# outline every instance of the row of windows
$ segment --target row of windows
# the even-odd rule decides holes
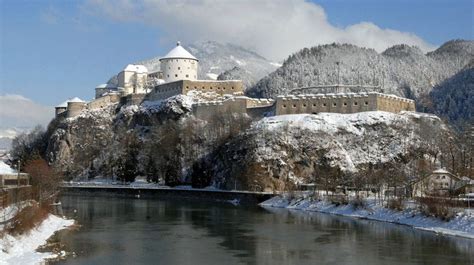
[[[222,87],[221,89],[221,87],[217,87],[217,90],[221,90],[220,89],[224,90],[228,89],[226,87]],[[194,89],[197,89],[195,90],[200,89],[196,86],[194,86]],[[203,89],[203,90],[207,88],[204,86],[202,86],[201,89]],[[211,86],[208,88],[211,90],[214,88]],[[234,87],[233,86],[229,89],[234,90]],[[188,89],[191,87],[187,86],[186,85],[186,89]]]
[[[189,60],[190,63],[193,64],[196,62],[193,60]],[[185,62],[189,61],[187,59],[183,59],[184,63]],[[179,60],[177,59],[174,60],[175,62],[179,62]],[[173,62],[173,60],[169,60],[167,61],[169,62]]]
[[[354,102],[353,104],[354,106],[358,106],[358,102]],[[365,105],[367,106],[369,104],[368,101],[365,101],[364,104]],[[335,101],[332,105],[335,107],[337,106],[337,104]],[[327,103],[323,103],[322,106],[325,107],[327,106]],[[313,103],[312,106],[315,107],[318,105],[315,103]],[[307,104],[305,103],[304,102],[303,107],[307,107]],[[296,108],[297,105],[295,104],[293,104],[293,108]],[[343,105],[346,106],[347,106],[347,102],[344,102]],[[285,108],[288,106],[285,104],[282,106]]]
[[[187,78],[189,78],[189,75],[187,74],[184,76]],[[178,76],[178,74],[175,74],[176,79]],[[167,77],[169,78],[170,76],[168,73]],[[196,78],[196,75],[194,75],[194,78]]]

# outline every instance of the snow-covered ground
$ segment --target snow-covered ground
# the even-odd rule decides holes
[[[57,231],[65,228],[73,224],[74,220],[67,220],[51,214],[48,218],[43,221],[38,227],[25,234],[14,237],[10,235],[6,235],[2,238],[0,238],[0,245],[1,249],[0,254],[0,265],[7,264],[19,264],[24,265],[41,263],[44,259],[51,258],[55,258],[58,254],[36,252],[36,249],[47,242],[45,241]]]
[[[290,200],[283,197],[277,196],[259,204],[264,207],[272,207],[292,209],[297,210],[319,212],[347,216],[394,223],[410,226],[414,228],[447,235],[459,236],[474,239],[474,210],[466,210],[456,215],[453,219],[448,222],[435,218],[426,216],[420,213],[417,209],[413,208],[407,209],[403,211],[396,211],[388,209],[378,204],[373,200],[367,200],[367,205],[362,209],[355,209],[351,204],[338,206],[326,201],[314,201],[309,198],[302,198]]]

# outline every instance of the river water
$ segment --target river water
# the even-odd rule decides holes
[[[474,240],[442,236],[415,230],[408,227],[373,221],[363,220],[317,213],[308,213],[283,209],[264,209],[256,207],[245,207],[222,203],[207,203],[176,199],[172,200],[163,200],[78,196],[63,196],[62,201],[65,215],[76,219],[82,226],[79,230],[62,233],[60,240],[68,250],[77,253],[77,257],[71,257],[56,264],[222,264],[226,265],[239,264],[360,264],[368,265],[377,264],[474,264]]]

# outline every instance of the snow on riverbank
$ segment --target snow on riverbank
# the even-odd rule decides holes
[[[46,243],[46,240],[50,237],[57,231],[65,228],[73,224],[74,220],[67,220],[51,214],[48,218],[43,221],[40,225],[28,233],[14,237],[10,235],[6,235],[2,238],[0,238],[0,265],[9,264],[36,264],[41,263],[44,259],[56,257],[56,254],[50,253],[40,253],[35,250],[40,246]]]
[[[403,211],[396,211],[388,209],[376,204],[374,201],[368,201],[367,206],[363,209],[356,209],[351,205],[336,206],[326,201],[312,201],[309,199],[297,199],[291,200],[277,196],[259,204],[264,207],[273,207],[326,213],[368,219],[406,225],[419,229],[447,235],[458,236],[474,239],[474,211],[465,211],[456,215],[457,216],[448,222],[435,218],[426,216],[422,214],[416,209],[407,209]]]

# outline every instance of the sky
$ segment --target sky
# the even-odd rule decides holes
[[[375,49],[380,52],[395,44],[405,43],[418,46],[425,52],[435,49],[444,42],[453,39],[474,39],[473,0],[322,0],[318,1],[286,0],[155,0],[0,0],[0,104],[0,128],[11,126],[32,126],[36,123],[46,124],[52,116],[52,107],[71,97],[77,96],[85,100],[93,99],[95,86],[105,82],[129,63],[165,54],[177,40],[187,43],[203,40],[212,40],[234,43],[255,51],[273,61],[281,61],[300,48],[335,42],[346,42]],[[28,103],[38,113],[34,115],[28,114]]]

